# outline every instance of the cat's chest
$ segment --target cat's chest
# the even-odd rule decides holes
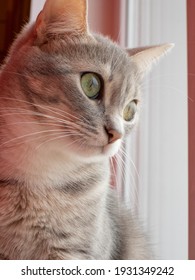
[[[109,257],[105,254],[109,254],[111,238],[110,239],[109,219],[106,213],[106,199],[95,194],[91,194],[91,198],[87,197],[81,199],[77,198],[73,198],[61,195],[61,203],[54,194],[50,194],[53,196],[53,203],[48,206],[47,202],[43,208],[38,210],[37,215],[32,218],[32,223],[31,228],[28,229],[28,235],[34,231],[35,235],[39,236],[40,240],[44,243],[46,242],[49,249],[47,249],[53,253],[59,251],[62,258],[67,258],[67,252],[78,258],[81,253],[85,255],[85,258],[101,258],[103,253],[103,257],[105,258]],[[29,226],[30,219],[28,219],[28,224]]]

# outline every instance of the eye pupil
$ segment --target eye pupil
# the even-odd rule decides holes
[[[95,99],[98,98],[99,94],[100,94],[101,88],[102,87],[100,79],[97,74],[93,73],[86,73],[82,75],[81,80],[81,86],[83,90],[83,91],[87,97],[91,99]]]

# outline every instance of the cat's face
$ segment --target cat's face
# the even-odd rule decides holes
[[[43,122],[49,122],[50,127],[43,125],[43,130],[56,128],[56,135],[52,132],[50,145],[56,145],[56,141],[61,147],[83,155],[104,155],[111,156],[117,152],[123,138],[131,129],[136,122],[139,109],[139,94],[138,83],[134,66],[125,52],[108,40],[98,36],[92,38],[87,34],[84,39],[76,38],[68,43],[61,42],[60,46],[54,54],[52,48],[52,41],[50,42],[51,48],[45,45],[40,51],[39,47],[36,51],[34,49],[24,58],[22,74],[26,76],[22,78],[23,82],[23,87],[30,97],[29,102],[33,102],[37,112],[41,114],[38,121]],[[51,123],[55,123],[55,126],[51,127]]]
[[[12,64],[17,66],[13,71],[18,71],[20,80],[19,93],[15,98],[23,101],[14,102],[15,106],[21,107],[24,113],[29,111],[29,115],[25,114],[13,116],[19,121],[24,121],[22,136],[31,132],[36,150],[45,149],[59,149],[74,153],[82,157],[97,156],[113,156],[118,150],[124,138],[136,123],[138,118],[140,99],[139,89],[140,81],[144,73],[149,69],[151,64],[171,46],[167,45],[130,51],[130,56],[118,46],[109,40],[98,35],[93,35],[88,31],[86,13],[86,0],[72,1],[63,0],[52,1],[48,0],[34,27],[18,40],[13,48],[8,65],[17,51],[17,62]]]

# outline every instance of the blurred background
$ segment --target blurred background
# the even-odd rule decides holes
[[[194,151],[194,127],[193,123],[194,113],[193,86],[189,87],[189,82],[193,84],[193,67],[189,74],[192,79],[188,81],[189,64],[188,65],[189,46],[194,44],[187,44],[187,36],[193,40],[194,35],[193,30],[188,27],[194,24],[190,20],[195,12],[194,0],[89,0],[89,25],[91,30],[102,33],[116,41],[124,48],[129,48],[148,45],[153,45],[170,42],[175,43],[175,47],[152,71],[143,82],[142,89],[143,97],[142,112],[139,125],[125,143],[125,155],[121,153],[123,172],[118,166],[116,182],[121,186],[126,205],[137,213],[149,235],[158,259],[195,259],[195,230],[193,220],[195,220],[195,212],[193,208],[195,203],[195,184],[193,175]],[[0,7],[0,60],[4,57],[10,44],[22,25],[26,22],[33,22],[44,5],[45,0],[1,0]],[[192,96],[188,92],[192,87]]]

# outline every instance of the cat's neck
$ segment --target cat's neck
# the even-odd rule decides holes
[[[2,153],[1,156],[3,164],[0,163],[0,171],[5,177],[0,179],[10,178],[10,180],[16,180],[22,183],[26,182],[29,187],[48,188],[52,188],[67,187],[67,191],[71,191],[71,185],[75,187],[75,189],[77,184],[81,190],[85,185],[99,183],[108,184],[110,175],[109,164],[109,159],[105,158],[96,159],[92,157],[90,158],[81,159],[73,153],[63,152],[55,152],[44,150],[37,152],[24,147],[20,149],[15,148],[11,153],[11,156],[6,157],[6,153]],[[17,173],[17,179],[15,176]]]

